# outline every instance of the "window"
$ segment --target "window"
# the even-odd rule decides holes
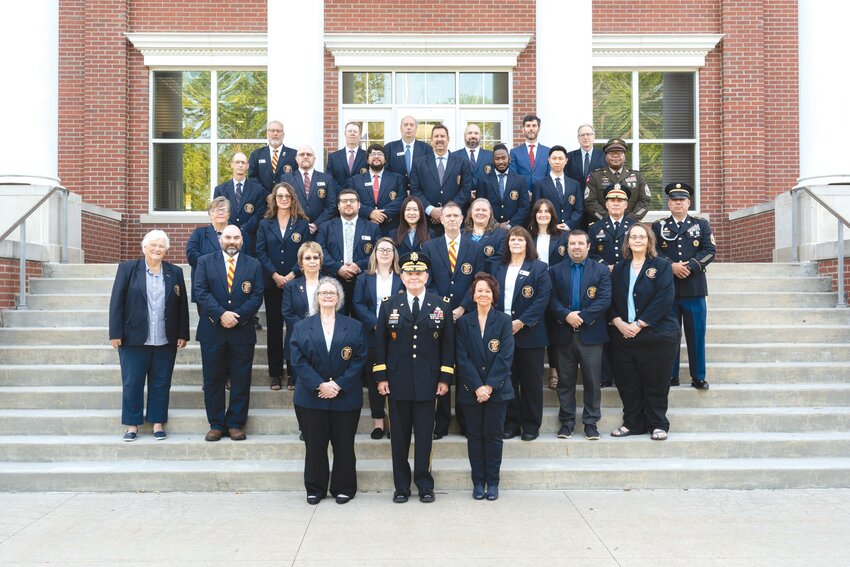
[[[628,142],[630,166],[641,170],[652,191],[652,210],[666,210],[666,197],[662,188],[672,181],[683,181],[695,187],[696,194],[692,200],[692,207],[697,209],[698,193],[696,164],[698,155],[696,105],[695,93],[696,72],[634,71],[596,71],[593,76],[593,114],[597,140],[607,140],[618,136]]]
[[[246,154],[265,144],[265,126],[267,118],[267,73],[263,71],[229,70],[201,70],[197,71],[153,71],[152,76],[152,207],[153,211],[205,211],[211,198],[214,187],[230,176],[229,164],[233,153],[240,151]]]

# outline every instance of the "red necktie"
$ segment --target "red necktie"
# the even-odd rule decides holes
[[[308,172],[304,172],[304,184],[305,196],[309,198],[310,184],[310,178]]]
[[[373,193],[376,206],[378,204],[379,188],[379,179],[377,175],[373,175]]]
[[[232,286],[235,274],[235,259],[231,256],[228,260],[228,266],[226,275],[227,277],[227,285],[228,293],[231,293],[232,289]]]
[[[532,145],[529,145],[529,153],[530,169],[533,171],[535,163],[535,158],[533,150],[534,146],[534,144],[530,144]]]

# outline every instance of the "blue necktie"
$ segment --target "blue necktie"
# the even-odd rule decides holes
[[[573,263],[571,267],[572,272],[571,287],[571,311],[580,311],[581,291],[581,281],[583,273],[583,265],[581,264]]]
[[[499,182],[500,194],[500,198],[504,199],[505,187],[505,174],[499,174]]]
[[[405,163],[408,176],[411,170],[411,151],[410,146],[408,143],[405,147]]]
[[[583,177],[586,179],[589,173],[589,158],[590,154],[591,153],[587,152],[584,154],[583,173]]]
[[[563,186],[561,182],[560,177],[558,177],[555,184],[558,195],[559,198],[563,198],[564,195]]]

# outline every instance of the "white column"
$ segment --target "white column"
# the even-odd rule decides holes
[[[4,132],[0,139],[0,183],[27,183],[37,185],[56,185],[58,173],[58,0],[44,0],[35,2],[5,2],[0,20],[0,51],[3,55],[4,86],[0,91],[0,123]]]
[[[296,148],[304,143],[312,146],[317,157],[316,169],[323,169],[324,109],[324,2],[296,0],[268,0],[268,94],[269,120],[276,119],[284,123],[285,131],[284,145]]]
[[[536,112],[542,120],[540,139],[544,145],[562,144],[570,151],[578,147],[576,132],[579,124],[592,122],[592,0],[536,0],[536,51],[537,107]]]

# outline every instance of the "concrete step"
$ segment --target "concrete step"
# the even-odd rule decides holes
[[[823,292],[832,291],[832,282],[830,278],[822,276],[782,277],[766,277],[760,276],[756,278],[752,276],[733,277],[719,276],[708,271],[708,288],[710,293],[742,291],[740,292],[754,291],[773,292],[790,291]]]
[[[706,299],[709,311],[715,308],[759,308],[763,307],[818,308],[835,307],[837,294],[831,292],[799,292],[795,291],[771,292],[752,291],[748,292],[714,292],[710,291],[710,295]]]
[[[76,310],[71,308],[51,309],[7,310],[2,313],[3,326],[7,328],[32,327],[41,328],[80,327],[92,328],[97,327],[108,328],[109,313],[108,304],[99,309]],[[190,329],[196,329],[199,318],[195,305],[190,305],[189,313]],[[266,323],[265,309],[261,308],[259,312],[260,321],[265,327]]]
[[[845,406],[801,407],[724,407],[714,408],[672,407],[667,411],[673,432],[792,432],[837,431],[850,429],[850,410]],[[121,433],[120,409],[59,409],[53,410],[31,409],[2,409],[0,413],[0,435],[104,435]],[[298,431],[293,409],[252,409],[246,427],[247,434],[292,434]],[[204,434],[209,428],[204,410],[198,409],[171,409],[169,413],[169,431],[179,434]],[[611,431],[620,425],[622,420],[622,408],[603,407],[599,431]],[[556,433],[560,426],[557,408],[547,406],[544,410],[542,434]],[[361,416],[357,432],[367,434],[374,427],[366,410]]]
[[[718,325],[756,324],[763,325],[850,325],[850,309],[837,309],[833,306],[825,308],[714,308],[708,309],[708,325]]]
[[[500,489],[603,489],[722,488],[726,489],[809,488],[845,487],[850,470],[850,458],[814,458],[716,459],[699,460],[676,458],[615,459],[533,459],[505,460],[502,465]],[[142,491],[163,492],[172,491],[219,492],[303,490],[303,464],[301,460],[132,461],[72,461],[45,463],[5,463],[0,471],[0,484],[8,491]],[[359,491],[386,491],[388,504],[392,491],[391,465],[389,461],[361,459],[357,462]],[[470,488],[468,459],[435,459],[432,467],[437,491]]]

